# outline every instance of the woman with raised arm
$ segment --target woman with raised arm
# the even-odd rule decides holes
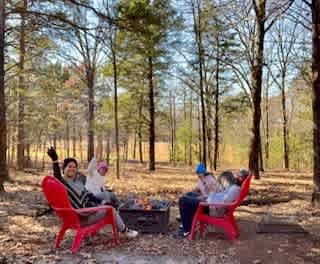
[[[65,187],[68,195],[69,200],[72,206],[76,209],[105,205],[105,202],[101,199],[97,197],[86,189],[84,184],[82,180],[78,175],[78,165],[77,161],[73,158],[66,158],[63,163],[62,169],[63,173],[62,176],[61,172],[58,159],[58,155],[53,147],[48,149],[48,154],[51,159],[53,163],[53,169],[54,177],[58,179]],[[81,225],[89,225],[97,222],[105,217],[105,211],[100,211],[90,214],[87,213],[83,215],[79,215]],[[139,232],[132,230],[130,230],[126,227],[117,211],[114,210],[118,230],[129,238],[133,238],[137,236]]]

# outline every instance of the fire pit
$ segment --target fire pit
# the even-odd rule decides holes
[[[170,202],[166,201],[153,200],[145,199],[131,199],[120,206],[119,211],[121,216],[125,223],[129,228],[137,230],[143,233],[163,233],[163,234],[168,232],[170,212]]]

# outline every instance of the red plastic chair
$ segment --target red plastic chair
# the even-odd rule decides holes
[[[235,209],[240,205],[248,193],[252,176],[249,176],[243,183],[241,187],[241,191],[239,197],[235,202],[231,203],[211,203],[201,202],[198,207],[195,215],[193,219],[192,225],[191,232],[189,236],[189,240],[194,240],[196,232],[198,221],[200,224],[200,234],[203,235],[205,228],[205,224],[209,224],[217,226],[222,227],[226,233],[229,240],[234,240],[240,235],[240,231],[235,219],[234,214]],[[225,215],[221,216],[222,217],[211,216],[206,213],[204,209],[209,207],[220,208],[224,208],[227,210]]]
[[[65,233],[67,229],[72,229],[76,232],[74,240],[71,249],[73,253],[77,252],[80,246],[81,242],[86,236],[90,235],[94,235],[103,227],[108,224],[112,224],[112,229],[113,237],[115,244],[119,244],[119,236],[116,225],[113,208],[109,206],[94,207],[92,208],[74,209],[70,204],[67,193],[63,184],[61,183],[55,178],[51,176],[46,176],[42,182],[42,188],[45,195],[50,205],[55,211],[62,221],[61,228],[56,238],[56,248],[59,247]],[[80,225],[79,214],[82,213],[94,213],[100,211],[106,211],[106,217],[98,222],[91,225],[82,226]]]

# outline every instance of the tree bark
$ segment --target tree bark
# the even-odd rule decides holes
[[[107,133],[106,136],[106,145],[107,143],[106,148],[106,158],[107,164],[110,164],[110,133]]]
[[[18,89],[19,87],[18,94],[18,120],[17,151],[17,166],[16,166],[18,170],[23,170],[25,163],[24,151],[25,147],[25,128],[24,130],[25,115],[24,111],[25,107],[25,95],[26,91],[24,75],[25,57],[25,27],[26,21],[25,12],[21,12],[20,16],[21,16],[20,32],[19,45],[20,53],[18,69],[19,67]],[[27,0],[23,0],[23,9],[26,10],[27,8]]]
[[[80,128],[79,133],[79,145],[80,157],[81,163],[83,160],[83,153],[82,138],[82,132]]]
[[[136,140],[137,142],[136,138],[137,134],[137,130],[135,127],[134,135],[133,150],[132,157],[134,161],[136,158]]]
[[[94,155],[94,78],[95,74],[93,69],[88,69],[87,78],[88,98],[88,128],[87,157],[87,161],[89,162],[92,158]]]
[[[176,117],[175,102],[175,97],[170,91],[170,119],[171,137],[171,148],[170,162],[172,162],[174,167],[176,164],[176,129],[175,125],[176,121],[175,122]]]
[[[7,134],[6,136],[7,130],[6,114],[5,97],[5,89],[4,74],[5,76],[4,66],[5,34],[5,0],[0,0],[0,192],[4,190],[4,183],[8,178],[8,173],[6,155],[7,144],[6,140]]]
[[[69,117],[67,114],[66,119],[66,132],[65,137],[66,147],[67,153],[67,157],[70,157],[70,130]]]
[[[118,111],[118,79],[117,60],[115,46],[115,41],[117,40],[112,40],[112,36],[111,39],[111,45],[112,59],[113,73],[114,93],[114,114],[115,130],[115,134],[116,154],[116,176],[118,180],[120,177],[120,158],[119,137],[119,132]]]
[[[203,161],[202,160],[202,154],[203,154],[202,150],[202,146],[203,140],[202,142],[201,124],[202,124],[201,120],[201,116],[200,103],[198,105],[198,141],[199,147],[198,145],[199,155],[199,162]]]
[[[192,166],[193,160],[193,152],[192,154],[193,148],[193,116],[193,95],[191,90],[190,99],[190,107],[189,120],[190,124],[189,145],[189,166]]]
[[[148,61],[149,71],[148,75],[149,85],[149,113],[150,117],[149,128],[149,170],[154,172],[155,168],[155,114],[154,95],[153,74],[153,58],[149,56]]]
[[[217,48],[216,63],[215,83],[216,84],[215,97],[215,112],[214,129],[215,133],[214,142],[214,152],[213,167],[215,171],[217,170],[219,151],[219,96],[220,92],[219,81],[220,75],[219,77],[220,71],[220,65],[219,40],[219,36],[217,36],[216,39]]]
[[[187,122],[187,118],[186,101],[186,87],[184,87],[183,92],[183,110],[184,124],[188,123]],[[187,140],[185,140],[184,145],[184,163],[186,166],[187,162]]]
[[[139,110],[139,118],[138,131],[138,135],[139,143],[138,141],[139,147],[139,157],[140,163],[143,163],[143,154],[142,137],[142,118],[143,102],[143,95],[142,93],[140,97]]]
[[[266,122],[266,131],[265,148],[265,164],[266,162],[265,166],[268,167],[269,155],[269,135],[269,85],[267,82],[265,93],[265,110],[266,118],[265,116]]]
[[[260,140],[260,132],[261,110],[261,92],[263,69],[263,53],[264,47],[265,25],[265,1],[259,1],[258,7],[256,11],[256,25],[255,48],[255,58],[253,62],[252,70],[251,74],[252,88],[253,118],[251,142],[249,157],[249,168],[251,172],[252,172],[256,179],[260,179],[259,168],[259,162]]]
[[[313,97],[313,102],[312,106],[313,110],[313,120],[314,124],[313,129],[313,176],[314,190],[312,196],[312,201],[319,205],[320,203],[320,106],[320,44],[320,0],[312,0],[312,6],[311,4],[312,12],[312,24],[313,28],[312,41],[313,45],[312,54],[312,73],[313,81],[312,79]]]
[[[200,2],[197,2],[196,8],[193,1],[191,1],[193,17],[193,22],[195,38],[197,46],[197,51],[199,71],[199,78],[200,100],[201,106],[202,128],[202,152],[201,159],[200,161],[204,163],[206,167],[207,157],[207,151],[206,140],[207,142],[206,123],[205,101],[204,90],[204,79],[203,75],[204,57],[204,50],[202,42],[202,12],[200,4]]]
[[[283,142],[284,146],[283,151],[283,164],[285,169],[288,170],[289,168],[289,146],[288,142],[289,138],[288,121],[287,114],[286,100],[285,83],[285,71],[284,69],[281,80],[281,103],[283,122]]]
[[[72,125],[73,126],[72,131],[73,129],[72,136],[72,147],[73,157],[76,157],[77,156],[76,149],[76,124],[74,121]]]

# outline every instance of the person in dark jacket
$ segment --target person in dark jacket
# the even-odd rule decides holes
[[[97,197],[86,189],[82,179],[79,177],[78,170],[78,165],[77,161],[73,158],[66,158],[63,163],[62,169],[63,173],[63,177],[59,166],[58,155],[52,146],[48,151],[48,156],[52,159],[53,165],[53,171],[54,177],[58,179],[65,187],[68,195],[69,200],[73,208],[77,209],[91,207],[95,207],[100,206],[105,204],[105,201]],[[106,212],[101,211],[91,214],[79,215],[81,225],[89,225],[94,223],[104,218]],[[123,233],[128,237],[133,238],[137,236],[139,232],[132,230],[128,229],[123,222],[120,216],[116,210],[114,210],[116,219],[117,226],[119,231]]]

